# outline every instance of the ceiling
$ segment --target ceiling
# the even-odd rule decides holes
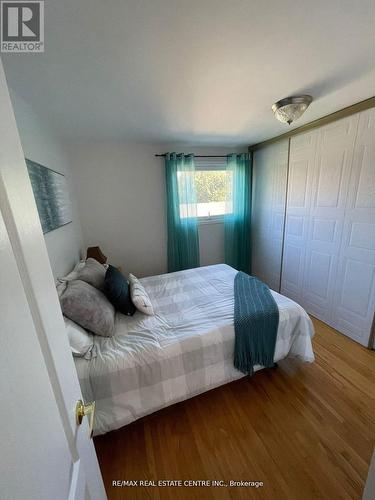
[[[239,145],[252,144],[286,132],[289,127],[276,121],[270,109],[273,102],[292,94],[310,93],[315,99],[303,117],[291,126],[298,126],[375,95],[375,0],[132,0],[47,0],[45,7],[45,54],[2,54],[9,86],[24,99],[68,141],[114,140],[161,143],[172,142],[200,145]]]

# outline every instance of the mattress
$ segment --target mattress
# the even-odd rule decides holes
[[[147,316],[137,311],[133,317],[116,314],[116,325],[114,337],[108,338],[95,336],[97,357],[89,361],[82,358],[75,358],[76,367],[85,401],[96,400],[95,436],[121,427],[137,419],[169,405],[186,399],[245,376],[233,367],[234,345],[234,326],[233,321],[234,299],[234,278],[237,271],[225,264],[220,264],[140,279],[149,295],[155,309],[155,316]],[[305,362],[312,362],[314,358],[311,341],[313,330],[311,321],[304,309],[292,300],[272,291],[279,309],[279,321],[274,360],[278,361],[289,356],[296,357]]]

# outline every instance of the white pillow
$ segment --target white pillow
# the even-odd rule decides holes
[[[129,274],[128,281],[129,279],[131,299],[133,303],[137,309],[145,314],[150,315],[154,315],[154,312],[152,304],[148,295],[142,284],[140,282],[133,274]]]
[[[93,335],[88,332],[77,324],[68,318],[64,316],[65,326],[69,341],[70,345],[73,355],[79,357],[83,357],[89,360],[94,357],[96,357],[96,351],[94,343]]]

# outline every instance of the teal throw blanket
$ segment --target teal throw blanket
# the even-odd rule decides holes
[[[235,338],[234,366],[240,371],[246,374],[253,375],[254,365],[261,365],[264,367],[270,367],[274,366],[274,355],[279,319],[279,312],[278,307],[267,285],[258,279],[242,272],[238,272],[234,281],[234,316]]]

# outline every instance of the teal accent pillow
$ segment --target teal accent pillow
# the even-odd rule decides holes
[[[129,283],[123,275],[113,266],[109,265],[105,275],[104,286],[104,293],[108,299],[115,308],[117,310],[123,314],[132,316],[135,313],[136,309],[131,299]]]

